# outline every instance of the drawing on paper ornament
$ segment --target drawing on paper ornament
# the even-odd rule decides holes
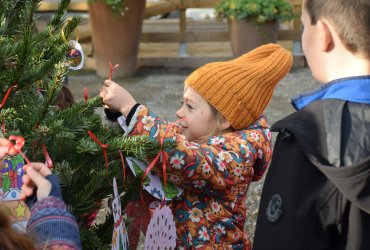
[[[13,156],[6,156],[2,161],[0,169],[0,208],[1,208],[8,212],[13,222],[13,226],[17,229],[21,231],[25,231],[27,222],[29,218],[30,213],[28,208],[24,202],[19,200],[19,196],[21,191],[22,183],[22,176],[26,173],[23,169],[24,161],[21,155],[17,155]]]
[[[69,43],[70,49],[66,57],[68,64],[69,62],[70,68],[70,69],[74,70],[78,70],[82,68],[83,67],[84,59],[84,54],[81,46],[77,41],[73,40],[72,39]]]
[[[120,196],[118,193],[116,178],[114,176],[113,182],[113,186],[114,196],[112,202],[112,210],[114,221],[114,227],[112,239],[112,250],[124,250],[129,249],[128,233],[124,222],[122,217],[122,213]]]

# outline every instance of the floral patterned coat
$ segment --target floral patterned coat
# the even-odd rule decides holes
[[[164,140],[176,140],[177,148],[168,152],[167,173],[167,180],[183,188],[184,192],[179,200],[173,200],[171,205],[177,229],[177,249],[251,249],[247,234],[243,231],[246,217],[246,197],[249,184],[260,179],[264,173],[270,161],[272,152],[271,147],[271,134],[266,120],[263,115],[247,129],[210,137],[203,143],[195,143],[187,140],[183,135],[179,134],[176,126],[169,126],[141,104],[131,119],[126,135],[147,135],[154,139],[160,140],[165,136]],[[157,174],[163,174],[158,163]]]

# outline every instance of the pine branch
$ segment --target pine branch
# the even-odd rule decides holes
[[[114,138],[110,144],[108,148],[109,152],[116,152],[117,150],[121,150],[125,156],[133,157],[134,158],[141,159],[154,158],[158,153],[161,148],[159,142],[151,140],[148,136],[135,136],[133,137],[126,137]],[[170,149],[174,149],[177,145],[173,142],[169,142],[162,148]]]
[[[65,15],[67,11],[67,8],[70,2],[70,0],[62,0],[59,4],[58,8],[55,14],[52,19],[49,23],[49,25],[53,27],[57,30],[59,30],[62,26],[64,21]]]

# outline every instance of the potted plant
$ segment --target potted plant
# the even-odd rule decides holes
[[[285,0],[221,0],[215,7],[216,15],[220,18],[227,18],[229,26],[230,38],[232,50],[235,57],[239,56],[263,44],[277,41],[279,26],[279,22],[289,21],[294,17],[291,4]]]
[[[88,0],[89,6],[89,15],[95,61],[96,71],[97,75],[104,77],[108,77],[110,72],[109,63],[121,65],[118,69],[114,71],[115,77],[132,76],[136,71],[140,41],[145,8],[146,0]]]

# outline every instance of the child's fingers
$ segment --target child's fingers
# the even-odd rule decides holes
[[[47,171],[50,175],[51,171],[46,167],[46,165],[41,163],[37,163],[36,165],[32,164],[32,166],[28,167],[27,172],[28,177],[30,178],[37,188],[37,196],[38,200],[40,200],[46,197],[50,194],[51,188],[52,187],[50,182],[45,178],[43,174],[47,175]],[[40,169],[38,170],[34,169],[34,165],[35,166]],[[27,185],[25,188],[25,192],[28,191]]]
[[[28,176],[29,175],[23,175],[22,178],[23,185],[29,185],[33,182],[32,181]]]
[[[22,188],[25,187],[35,188],[35,185],[32,180],[29,176],[30,175],[25,174],[27,175],[23,175],[22,177],[22,181],[23,183]]]
[[[8,148],[6,147],[0,147],[0,160],[4,158],[7,152]]]
[[[105,87],[109,87],[113,82],[114,84],[114,82],[108,79],[104,81],[104,85]]]
[[[27,185],[23,185],[21,191],[21,196],[25,198],[28,197],[32,196],[33,192],[35,191],[35,187],[32,187]]]
[[[52,173],[48,167],[43,163],[39,162],[32,162],[30,165],[34,171],[38,172],[42,177],[44,177],[48,175],[52,174]],[[29,166],[28,164],[25,168],[26,172],[28,170]]]
[[[10,141],[4,138],[0,138],[0,147],[8,147],[10,145]]]
[[[23,201],[24,200],[28,197],[24,196],[26,195],[21,192],[19,196],[19,199]]]
[[[31,166],[27,168],[27,174],[28,178],[32,180],[32,181],[37,187],[41,187],[45,185],[45,183],[49,183],[49,181],[44,178],[43,173],[45,170],[38,165],[36,164],[37,165],[32,164]],[[51,173],[49,169],[49,174]]]
[[[12,146],[12,143],[8,140],[4,138],[0,138],[0,148],[1,148],[0,159],[4,157],[5,155],[6,154],[13,155],[17,154],[17,152],[14,148],[10,147],[12,148],[9,147]],[[3,150],[5,150],[5,154],[4,152]],[[3,155],[2,157],[1,155],[2,153]]]
[[[8,140],[4,138],[0,138],[0,159],[3,159],[6,155],[8,153],[9,147],[11,144],[12,143]]]
[[[35,189],[35,186],[30,178],[26,175],[25,174],[22,178],[23,184],[21,189],[20,198],[22,200],[32,195]]]

